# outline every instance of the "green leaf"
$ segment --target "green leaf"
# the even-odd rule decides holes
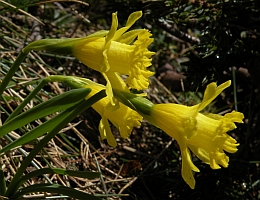
[[[11,114],[7,119],[6,122],[9,121],[18,115],[23,109],[37,94],[44,86],[44,85],[48,83],[45,79],[42,79],[35,89],[32,91],[30,93],[18,106]]]
[[[6,152],[13,148],[17,147],[17,146],[25,144],[39,137],[55,128],[58,125],[64,120],[64,116],[68,113],[67,112],[63,112],[54,117],[42,124],[30,131],[23,135],[19,138],[11,143],[5,146],[1,149],[0,148],[0,153]]]
[[[22,176],[22,175],[31,162],[38,153],[63,127],[81,113],[83,112],[96,102],[102,98],[106,96],[105,90],[102,90],[88,99],[89,100],[83,100],[79,103],[70,108],[67,109],[55,117],[58,122],[48,134],[41,140],[40,141],[30,153],[23,161],[21,165],[18,169],[9,186],[6,192],[6,196],[10,196],[15,192],[17,191],[19,187],[17,184]]]
[[[1,97],[8,84],[12,78],[15,73],[18,69],[20,65],[27,55],[27,53],[25,53],[21,52],[16,59],[9,70],[8,69],[8,73],[5,76],[0,85],[0,95]]]
[[[13,194],[10,198],[11,199],[18,199],[24,195],[29,193],[44,192],[56,193],[66,195],[72,198],[75,198],[81,200],[102,200],[98,197],[96,197],[94,196],[81,191],[76,190],[72,188],[67,187],[55,184],[34,184],[36,185],[31,185],[27,187],[20,189],[19,190],[19,191]]]
[[[5,123],[0,128],[0,137],[4,136],[7,133],[25,125],[26,124],[32,121],[56,112],[59,111],[66,109],[76,104],[86,97],[89,93],[92,90],[88,88],[82,88],[80,89],[75,89],[64,93],[51,99],[40,104],[21,114],[17,116]]]
[[[84,178],[91,179],[97,178],[101,175],[100,174],[99,172],[81,171],[76,171],[59,168],[43,168],[31,172],[25,175],[20,179],[19,180],[17,184],[17,187],[19,187],[25,182],[30,179],[34,177],[40,176],[44,174],[56,174],[72,176]]]

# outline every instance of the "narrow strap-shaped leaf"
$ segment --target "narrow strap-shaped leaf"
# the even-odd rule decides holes
[[[12,78],[15,73],[18,69],[20,65],[27,55],[29,53],[25,53],[21,52],[16,59],[11,67],[8,71],[8,72],[5,76],[0,85],[0,95],[1,97],[8,84]]]
[[[7,122],[3,124],[4,125],[0,127],[0,137],[4,136],[7,133],[25,125],[26,124],[32,121],[56,112],[59,111],[66,109],[76,104],[86,97],[91,90],[91,89],[86,88],[82,88],[80,89],[75,89],[64,93],[51,99],[40,104],[23,113],[19,115]]]
[[[72,176],[84,178],[91,179],[97,178],[101,175],[100,174],[99,172],[83,171],[78,171],[70,170],[59,168],[43,168],[31,172],[25,175],[21,178],[17,184],[17,186],[21,186],[23,183],[31,178],[43,175],[44,174],[56,174]]]
[[[60,194],[67,195],[70,197],[75,198],[81,200],[102,200],[98,197],[96,197],[94,196],[81,191],[73,189],[73,188],[63,186],[55,184],[34,184],[36,185],[31,185],[27,187],[21,189],[12,195],[9,199],[13,199],[17,200],[18,199],[24,195],[29,193],[44,192],[56,193]]]
[[[20,185],[18,184],[21,177],[27,167],[34,158],[43,147],[51,139],[50,135],[54,137],[56,133],[61,129],[62,129],[61,125],[65,126],[68,122],[66,124],[65,121],[64,121],[69,114],[74,110],[77,105],[75,106],[70,108],[64,111],[50,120],[46,122],[40,126],[29,132],[28,134],[33,136],[36,129],[36,133],[43,135],[48,130],[50,126],[47,126],[52,122],[54,122],[57,126],[52,127],[52,128],[49,132],[35,147],[30,153],[23,161],[21,166],[18,169],[14,177],[9,185],[6,195],[8,196],[13,193],[18,189]],[[0,151],[5,151],[10,148],[11,145],[12,147],[12,143],[8,145],[9,146],[2,149]],[[59,127],[59,130],[58,129],[57,127]]]
[[[21,165],[18,169],[10,184],[6,193],[6,196],[10,196],[15,192],[16,192],[19,187],[17,184],[22,175],[31,162],[38,153],[62,128],[77,116],[81,113],[85,111],[87,109],[93,104],[102,98],[106,96],[106,94],[104,90],[102,90],[87,100],[84,100],[76,105],[64,111],[57,116],[56,117],[60,116],[59,121],[60,119],[60,123],[59,123],[41,140],[40,141],[30,153],[23,161]]]
[[[21,111],[30,101],[43,87],[47,82],[45,79],[42,79],[40,83],[37,86],[19,105],[11,114],[6,121],[6,122],[10,120],[19,114]]]
[[[63,112],[47,121],[44,123],[38,126],[32,130],[23,135],[22,136],[11,143],[5,146],[1,149],[0,148],[0,153],[6,152],[20,145],[21,145],[25,144],[37,138],[50,131],[64,120],[64,115],[66,115],[66,112]]]

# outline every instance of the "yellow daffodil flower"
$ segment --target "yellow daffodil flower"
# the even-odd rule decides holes
[[[150,112],[150,117],[155,124],[177,141],[180,147],[182,158],[182,177],[191,188],[195,188],[195,180],[191,171],[199,172],[199,169],[193,164],[190,150],[200,159],[204,162],[210,165],[211,169],[217,169],[221,166],[226,167],[228,166],[229,158],[224,152],[234,153],[238,150],[237,147],[239,145],[236,140],[227,134],[226,132],[236,128],[235,122],[242,123],[244,117],[242,113],[234,111],[223,116],[216,114],[203,114],[199,112],[203,109],[211,102],[226,88],[230,86],[231,81],[228,81],[217,87],[215,82],[208,85],[201,103],[197,105],[189,107],[189,106],[174,104],[161,104],[153,105]]]
[[[112,88],[115,89],[119,89],[128,92],[130,87],[138,90],[147,89],[149,85],[149,77],[153,75],[154,73],[146,69],[151,65],[151,56],[155,53],[148,50],[147,47],[153,42],[153,38],[150,38],[151,35],[147,29],[137,29],[130,31],[127,30],[142,16],[142,11],[138,11],[131,14],[128,19],[125,26],[117,30],[118,24],[117,13],[112,13],[112,24],[110,30],[101,30],[83,38],[44,39],[35,41],[26,46],[22,51],[24,54],[28,54],[31,50],[39,51],[44,50],[59,54],[71,54],[73,55],[89,67],[102,73],[107,82],[106,91],[112,105],[116,105],[116,100],[114,97]],[[126,75],[127,77],[125,81],[119,75]]]
[[[121,103],[120,103],[115,107],[111,107],[110,101],[108,97],[106,97],[93,104],[92,107],[102,116],[101,120],[99,124],[99,131],[102,139],[107,139],[108,144],[114,147],[116,147],[117,144],[115,139],[111,131],[110,126],[108,120],[118,129],[122,138],[127,138],[131,134],[133,127],[137,127],[141,125],[142,117],[141,115],[140,115],[135,111]],[[88,85],[85,85],[85,87],[89,88],[93,89],[92,90],[86,99],[87,99],[100,91],[105,89],[105,86],[89,81],[88,80]]]
[[[129,17],[125,26],[117,30],[118,24],[117,13],[112,13],[112,24],[109,31],[100,31],[79,40],[76,39],[72,47],[72,54],[83,63],[89,67],[102,73],[106,80],[107,81],[106,92],[111,101],[112,104],[115,105],[112,88],[128,91],[128,88],[134,88],[138,90],[146,89],[149,84],[148,78],[154,74],[154,73],[147,70],[147,67],[151,65],[151,56],[155,53],[148,50],[147,47],[154,41],[150,37],[151,35],[148,30],[143,29],[139,29],[126,32],[142,15],[142,11],[138,11],[131,14]],[[126,79],[126,84],[120,76],[121,74],[129,76]]]
[[[191,188],[195,188],[195,180],[191,171],[199,172],[199,169],[193,164],[190,150],[200,159],[204,162],[210,165],[211,169],[219,169],[220,165],[224,167],[228,167],[229,158],[224,152],[234,153],[238,150],[237,147],[239,145],[236,140],[227,134],[226,132],[230,131],[236,128],[236,126],[234,122],[241,123],[244,117],[242,113],[234,111],[223,116],[216,114],[203,114],[199,112],[205,108],[209,104],[226,88],[230,86],[231,81],[228,81],[217,87],[216,83],[212,83],[208,85],[201,103],[194,106],[188,106],[176,104],[154,104],[148,100],[137,95],[127,92],[115,90],[115,95],[118,100],[128,106],[134,109],[151,123],[160,128],[177,141],[180,147],[182,159],[182,177]]]

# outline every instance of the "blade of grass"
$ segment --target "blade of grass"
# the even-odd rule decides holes
[[[44,78],[37,86],[24,100],[14,111],[8,118],[6,121],[6,122],[9,121],[19,114],[23,108],[28,104],[26,103],[29,103],[32,98],[35,97],[35,96],[43,87],[47,82]]]
[[[70,197],[75,198],[81,200],[101,200],[100,198],[86,193],[75,189],[59,185],[55,184],[36,184],[20,189],[19,190],[19,191],[13,194],[10,198],[11,199],[20,199],[18,198],[25,194],[39,192],[45,192],[56,193],[60,194],[67,195]]]
[[[18,150],[22,155],[27,156],[28,154],[24,149],[20,148],[18,148]],[[33,160],[32,159],[31,163],[36,169],[40,169],[40,168],[37,163]],[[49,182],[47,183],[52,183],[52,181],[48,178],[50,177],[48,177],[44,175],[43,174],[44,178]],[[4,135],[6,136],[4,137],[12,143],[13,141],[8,135]]]
[[[66,137],[64,133],[60,133],[61,138],[72,148],[73,148],[75,152],[79,153],[80,151],[70,140]]]
[[[72,176],[84,178],[91,179],[97,178],[101,175],[100,174],[99,172],[81,171],[76,171],[59,168],[43,168],[31,172],[25,175],[21,178],[17,184],[19,187],[25,182],[30,179],[34,177],[41,176],[44,174],[56,174]]]
[[[6,75],[3,80],[1,84],[0,85],[0,95],[1,97],[8,84],[12,78],[15,73],[18,69],[20,65],[27,55],[27,53],[25,53],[21,52],[16,59]]]

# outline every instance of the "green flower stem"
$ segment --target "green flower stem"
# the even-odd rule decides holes
[[[138,112],[141,116],[147,120],[152,124],[156,126],[157,126],[156,122],[154,120],[150,115],[151,115],[151,111],[154,105],[152,102],[145,98],[132,93],[119,90],[115,89],[113,89],[113,92],[118,101],[119,101],[125,105]]]
[[[132,93],[128,92],[121,91],[116,89],[113,89],[113,92],[116,97],[120,102],[133,109],[140,113],[144,114],[145,115],[150,115],[150,112],[154,104],[150,101],[142,97]]]
[[[81,78],[79,77],[70,76],[56,75],[51,75],[53,76],[49,76],[45,78],[46,81],[51,82],[61,82],[70,87],[75,89],[78,88],[84,88],[84,86],[88,83],[83,81],[86,79],[81,80]]]
[[[1,97],[8,84],[12,78],[15,73],[18,69],[20,65],[27,55],[29,53],[25,53],[22,51],[18,56],[16,60],[15,60],[13,64],[6,75],[5,76],[1,84],[0,85],[0,95]]]
[[[27,45],[22,51],[26,53],[28,53],[33,50],[36,51],[40,51],[45,50],[56,54],[71,55],[73,46],[77,41],[84,40],[84,38],[65,38],[63,39],[45,39],[37,40]]]
[[[43,50],[47,50],[54,53],[69,54],[73,53],[72,52],[72,47],[75,42],[76,41],[81,39],[79,38],[71,38],[67,39],[48,39],[38,40],[27,45],[20,53],[5,76],[1,84],[0,85],[0,97],[1,97],[8,84],[12,78],[15,73],[18,69],[22,62],[29,53],[29,52],[33,50],[38,51]]]
[[[10,184],[6,193],[6,196],[10,196],[15,192],[16,192],[19,186],[17,184],[22,176],[22,175],[31,162],[38,153],[62,128],[77,116],[81,113],[87,109],[93,104],[99,100],[106,96],[105,91],[103,90],[98,93],[87,100],[84,100],[80,103],[64,111],[57,116],[55,117],[58,117],[60,123],[57,123],[57,126],[52,129],[35,147],[30,153],[24,160],[19,168],[16,173]]]

